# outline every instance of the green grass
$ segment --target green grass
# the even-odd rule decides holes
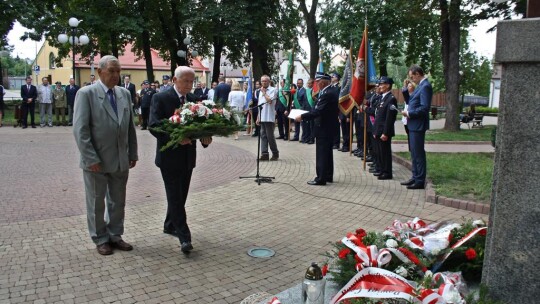
[[[491,141],[491,131],[497,126],[490,125],[488,126],[484,126],[483,128],[462,130],[455,132],[448,131],[444,130],[428,130],[426,134],[426,141]],[[407,135],[397,135],[392,139],[397,140],[407,140]]]
[[[437,194],[451,198],[470,200],[481,203],[489,203],[490,199],[492,183],[492,177],[494,161],[494,153],[427,153],[427,165],[428,169],[427,173],[428,177],[432,182]],[[399,152],[395,154],[410,160],[410,154],[407,152]]]
[[[2,119],[2,123],[7,126],[8,125],[13,125],[17,122],[16,121],[14,117],[14,110],[15,106],[10,104],[6,104],[4,108],[4,114]],[[35,110],[35,121],[39,126],[39,107],[40,106],[36,105]],[[53,123],[56,124],[57,120],[54,111],[53,112]],[[28,115],[28,123],[30,123],[30,115]],[[66,115],[66,120],[68,119],[68,115]]]

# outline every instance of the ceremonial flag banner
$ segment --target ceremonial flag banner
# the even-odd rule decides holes
[[[375,83],[376,79],[374,65],[372,54],[370,50],[365,51],[367,50],[366,43],[369,48],[369,43],[366,38],[367,38],[367,28],[364,32],[358,55],[356,62],[355,71],[352,82],[350,94],[350,100],[357,105],[361,105],[366,92],[366,75],[368,75],[370,84],[371,84],[372,79]],[[368,56],[366,57],[366,52]]]
[[[290,94],[283,94],[285,93],[289,93],[291,89],[292,77],[292,76],[294,69],[293,54],[291,51],[288,56],[288,66],[284,86],[281,91],[279,97],[280,100],[284,106],[289,107],[290,102],[291,102],[290,98]]]
[[[339,109],[344,115],[348,115],[350,111],[354,108],[355,104],[353,100],[350,97],[352,77],[352,60],[350,55],[351,53],[351,49],[347,55],[346,62],[343,74],[341,89],[339,96]]]
[[[252,101],[253,97],[253,89],[252,74],[251,65],[248,72],[248,86],[246,94],[245,107],[246,108],[248,108],[251,101]]]

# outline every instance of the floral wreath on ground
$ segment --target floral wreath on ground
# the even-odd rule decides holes
[[[467,282],[479,283],[481,277],[487,228],[482,220],[465,220],[463,224],[446,222],[427,224],[418,217],[405,223],[397,220],[383,232],[368,232],[360,228],[353,233],[349,233],[340,241],[335,244],[335,251],[326,254],[330,261],[322,268],[324,276],[328,271],[333,277],[329,279],[336,282],[342,288],[333,298],[330,303],[400,303],[404,301],[414,303],[432,304],[439,303],[466,303]]]
[[[231,113],[227,107],[221,107],[211,100],[205,100],[196,103],[192,102],[187,102],[180,108],[175,110],[174,115],[167,119],[163,119],[160,125],[151,129],[154,131],[169,134],[170,138],[167,144],[162,147],[161,151],[171,148],[175,148],[179,145],[181,141],[188,138],[192,140],[213,136],[228,136],[241,129],[232,117]]]

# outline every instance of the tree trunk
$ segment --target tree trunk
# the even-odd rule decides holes
[[[460,131],[459,116],[459,84],[460,80],[459,69],[460,30],[460,25],[461,9],[460,11],[461,0],[450,0],[450,7],[447,0],[440,0],[441,20],[441,32],[442,44],[441,49],[446,91],[446,117],[444,129],[451,131]]]
[[[380,56],[379,63],[379,70],[380,76],[388,76],[387,65],[388,63],[386,57],[382,56]],[[382,51],[381,54],[383,54]]]
[[[117,33],[112,31],[110,34],[111,42],[111,52],[114,57],[119,58],[119,52],[117,40]]]
[[[220,76],[221,59],[221,55],[223,51],[224,47],[224,43],[223,38],[216,35],[214,36],[213,37],[213,54],[214,58],[213,67],[212,82],[218,82],[219,74]]]
[[[154,82],[154,75],[152,59],[150,41],[150,35],[149,31],[145,29],[143,31],[141,36],[142,40],[143,52],[146,64],[147,78],[150,82]]]
[[[316,10],[318,2],[317,0],[312,0],[311,8],[309,12],[308,11],[304,0],[299,1],[299,9],[303,13],[306,24],[306,30],[308,39],[310,46],[310,67],[309,72],[311,78],[314,78],[316,73],[319,59],[320,48],[319,45],[319,36],[316,19]]]
[[[174,71],[176,68],[176,45],[170,29],[167,22],[162,14],[158,14],[159,18],[163,35],[167,42],[169,51],[170,53],[170,61],[171,75],[174,75]]]

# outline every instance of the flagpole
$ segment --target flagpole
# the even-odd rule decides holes
[[[365,63],[365,75],[366,79],[365,84],[364,100],[367,94],[367,93],[369,78],[369,74],[368,67],[369,65],[368,60],[369,62],[368,53],[368,35],[367,28],[368,30],[367,23],[367,14],[366,12],[365,22],[365,26],[364,35],[366,40],[365,41],[365,54],[366,58]],[[364,108],[363,114],[364,112],[364,143],[363,148],[364,146],[363,157],[363,168],[364,172],[366,170],[367,148],[367,117],[365,109]],[[362,104],[365,102],[362,100]]]
[[[352,109],[349,115],[349,156],[352,156],[353,151],[352,153],[353,131],[353,112]],[[348,60],[351,62],[351,82],[354,76],[352,72],[353,72],[352,61],[352,50],[353,44],[352,33],[351,35],[350,44]],[[350,95],[349,93],[349,97],[350,99]]]

